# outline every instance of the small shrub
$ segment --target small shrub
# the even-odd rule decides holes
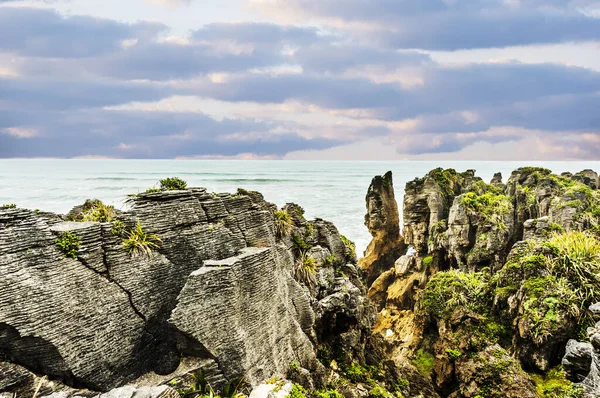
[[[317,270],[317,265],[314,259],[305,253],[301,253],[301,254],[295,263],[295,275],[297,279],[303,282],[308,286],[314,286],[316,283],[316,279],[315,275]]]
[[[600,241],[593,236],[579,231],[570,231],[562,233],[553,233],[546,246],[550,248],[555,255],[550,268],[555,275],[567,278],[576,288],[578,294],[584,307],[591,303],[592,301],[600,299]]]
[[[65,232],[61,237],[56,239],[55,242],[56,244],[66,257],[76,259],[78,251],[80,247],[80,240],[74,233],[70,232]]]
[[[114,206],[104,204],[103,202],[97,199],[92,200],[86,200],[86,201],[81,208],[71,211],[67,216],[67,221],[82,222],[109,222],[117,215]]]
[[[152,249],[158,248],[159,246],[156,242],[161,242],[161,239],[157,235],[146,233],[143,229],[139,220],[136,227],[128,232],[123,244],[124,249],[132,256],[144,253],[150,258],[152,254]]]
[[[291,230],[293,226],[293,220],[290,214],[285,210],[278,210],[274,212],[276,229],[276,233],[277,237],[281,239],[288,234]]]
[[[492,192],[488,192],[482,195],[478,195],[473,192],[467,192],[462,199],[462,204],[469,209],[477,213],[479,213],[484,220],[500,226],[504,226],[503,217],[511,211],[512,207],[512,202],[508,197],[502,194],[497,194]]]
[[[392,394],[388,391],[382,387],[378,385],[374,386],[369,392],[369,397],[372,398],[391,398]]]
[[[536,385],[536,389],[541,398],[583,398],[583,389],[580,387],[567,380],[561,367],[559,365],[558,367],[550,370],[545,374],[529,374]]]
[[[483,314],[488,310],[491,298],[488,292],[488,278],[486,274],[482,273],[465,273],[457,270],[441,271],[435,274],[427,284],[423,293],[421,304],[421,309],[429,315],[435,318],[448,318],[456,308],[464,307],[476,313]]]
[[[159,180],[160,186],[161,190],[183,190],[187,189],[187,182],[177,177],[170,177],[172,178],[167,178]]]
[[[290,392],[289,397],[290,398],[306,398],[306,392],[305,388],[298,384],[294,383]]]
[[[125,225],[122,221],[118,220],[116,220],[115,222],[114,220],[113,226],[111,230],[111,233],[118,236],[121,235],[125,227]]]
[[[220,398],[240,398],[245,396],[241,391],[243,387],[246,383],[246,381],[243,377],[225,385],[220,395]]]
[[[161,189],[156,187],[150,187],[152,188],[148,188],[145,192],[146,193],[156,193],[161,192]]]
[[[116,216],[116,212],[113,206],[102,204],[104,203],[100,202],[88,211],[82,214],[83,221],[104,222],[109,222]]]
[[[430,266],[433,262],[433,258],[432,256],[428,256],[423,259],[423,266],[426,267]]]
[[[415,359],[412,361],[415,366],[420,373],[430,379],[433,371],[434,363],[434,355],[422,349],[417,350]]]
[[[332,389],[328,389],[330,390],[319,390],[315,392],[315,396],[318,398],[344,398],[344,397],[341,393],[336,390]]]
[[[249,191],[246,190],[242,188],[238,188],[237,191],[237,195],[242,196],[249,196]]]
[[[352,253],[356,253],[356,248],[354,243],[346,237],[344,235],[340,235],[341,238],[344,244],[348,250]]]
[[[18,206],[15,204],[5,204],[0,208],[5,209],[14,209]]]
[[[366,382],[369,377],[369,374],[368,370],[356,362],[354,362],[345,369],[345,373],[348,379],[349,380],[354,383]]]
[[[454,362],[460,358],[462,354],[461,351],[452,349],[446,349],[446,353],[450,361]]]
[[[305,242],[303,238],[299,235],[293,232],[292,231],[291,236],[292,242],[296,251],[301,254],[305,252],[311,248],[311,247],[312,246]]]
[[[327,266],[333,266],[336,260],[336,258],[334,254],[330,254],[324,261],[324,265]]]

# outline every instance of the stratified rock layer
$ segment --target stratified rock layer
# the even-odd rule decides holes
[[[403,238],[408,247],[407,253],[397,258],[394,267],[383,271],[370,287],[368,295],[379,304],[380,310],[374,331],[387,342],[388,352],[397,363],[414,366],[433,382],[441,396],[460,397],[538,397],[579,397],[578,387],[565,379],[563,371],[557,368],[569,338],[580,335],[590,318],[589,301],[600,299],[600,196],[597,174],[589,169],[577,174],[556,175],[544,168],[524,167],[514,171],[505,185],[498,173],[488,185],[471,170],[460,173],[450,169],[437,169],[405,185]],[[590,389],[594,363],[590,344],[570,342],[563,363],[573,381],[587,380],[586,391]],[[530,377],[539,381],[537,386],[530,382]],[[531,377],[520,368],[533,372]]]
[[[333,224],[320,220],[309,223],[301,217],[291,227],[295,234],[306,233],[302,254],[295,246],[289,232],[281,238],[275,235],[274,207],[254,191],[236,195],[207,193],[203,188],[193,188],[188,190],[138,194],[132,199],[130,211],[119,212],[114,222],[65,222],[61,216],[18,209],[0,209],[0,362],[0,391],[19,391],[23,397],[33,396],[34,383],[41,375],[63,387],[44,387],[46,393],[73,394],[65,385],[99,391],[108,391],[144,375],[167,375],[179,368],[182,357],[199,359],[198,369],[202,369],[215,389],[243,376],[254,385],[271,376],[285,376],[292,363],[309,373],[311,383],[323,376],[323,366],[316,360],[315,347],[320,344],[334,345],[345,333],[355,337],[345,341],[349,354],[363,356],[375,313],[364,297],[355,261]],[[123,246],[124,238],[139,223],[148,234],[155,234],[163,241],[150,255],[128,253]],[[301,257],[314,256],[318,263],[318,285],[295,278],[294,266]],[[80,242],[74,258],[66,257],[55,240],[74,234]],[[163,390],[147,392],[138,391],[135,396],[166,397]],[[133,390],[120,390],[109,396],[133,396]],[[323,325],[336,325],[335,334],[318,329]]]

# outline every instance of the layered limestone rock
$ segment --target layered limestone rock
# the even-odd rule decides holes
[[[243,376],[253,386],[272,376],[285,377],[292,364],[302,372],[308,385],[321,384],[325,369],[316,356],[316,348],[343,344],[348,361],[362,360],[376,313],[365,296],[354,254],[345,244],[334,225],[323,220],[306,221],[302,215],[279,237],[274,214],[277,209],[255,192],[240,191],[237,195],[208,193],[202,188],[144,193],[132,197],[129,211],[115,213],[117,217],[109,222],[66,222],[62,216],[19,209],[0,209],[0,375],[0,391],[29,398],[40,384],[45,395],[64,396],[88,395],[83,391],[107,391],[131,383],[141,387],[157,387],[201,371],[215,390]],[[137,390],[131,387],[112,391],[107,397],[135,396],[169,397],[170,389]],[[157,244],[149,256],[143,252],[143,245],[128,253],[123,244],[130,237]],[[301,259],[311,258],[316,267],[307,273],[316,283],[301,279],[295,271]],[[196,359],[193,366],[181,366],[189,358]]]
[[[556,175],[543,168],[522,168],[513,172],[505,185],[498,173],[488,185],[471,170],[461,173],[451,170],[437,169],[407,184],[404,199],[404,242],[410,246],[406,254],[397,258],[394,268],[382,273],[370,287],[369,295],[381,306],[374,332],[386,341],[389,355],[398,363],[407,366],[412,365],[433,382],[440,396],[463,397],[527,396],[538,397],[577,397],[580,392],[557,367],[568,340],[580,334],[590,316],[587,306],[597,297],[600,287],[597,276],[600,271],[600,194],[597,174],[589,170],[573,175]],[[584,355],[591,350],[578,347],[574,352]],[[501,367],[511,376],[503,379]]]
[[[562,363],[563,368],[568,378],[584,388],[584,398],[600,397],[600,322],[597,322],[594,327],[587,328],[586,332],[589,342],[579,342],[573,339],[568,341]],[[600,316],[600,303],[596,303],[589,308],[596,316]]]
[[[400,234],[399,223],[399,213],[394,191],[392,173],[388,171],[385,175],[374,177],[368,190],[366,197],[367,214],[365,216],[365,224],[373,237],[365,252],[364,257],[359,261],[364,273],[369,286],[378,278],[380,274],[393,268],[395,260],[405,252],[405,246]]]

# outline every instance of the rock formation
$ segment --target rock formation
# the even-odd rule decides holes
[[[326,368],[317,360],[316,349],[343,346],[348,362],[363,360],[375,314],[360,280],[355,258],[331,223],[321,220],[307,222],[296,205],[287,206],[298,213],[281,236],[277,235],[276,207],[268,203],[258,193],[242,191],[237,195],[207,193],[203,188],[138,194],[131,199],[131,210],[116,213],[110,222],[65,222],[62,216],[19,209],[0,209],[0,376],[0,391],[29,398],[39,386],[38,396],[66,397],[86,391],[108,391],[130,383],[148,389],[201,371],[215,390],[242,377],[252,386],[272,377],[285,377],[293,364],[309,386],[321,384]],[[307,271],[315,283],[298,278],[294,271],[303,261],[316,267]],[[135,396],[168,397],[172,391],[165,388],[137,391]],[[111,397],[133,396],[133,386],[113,391]],[[124,242],[133,236],[139,243],[129,252],[124,249]],[[148,256],[143,249],[153,247],[150,241],[157,245]]]
[[[565,354],[562,360],[562,366],[570,380],[579,384],[583,387],[586,396],[592,397],[596,397],[600,396],[600,322],[596,322],[595,326],[587,328],[586,332],[589,342],[579,342],[573,339],[568,341]],[[600,315],[600,303],[596,303],[588,309],[596,316]]]
[[[372,284],[380,274],[393,268],[394,262],[406,249],[399,230],[399,214],[393,184],[392,173],[388,171],[385,175],[374,177],[368,190],[366,197],[367,214],[365,216],[365,224],[373,237],[365,252],[364,256],[359,262],[364,272],[368,285]]]
[[[214,392],[233,398],[233,386],[253,388],[252,398],[447,398],[591,398],[599,395],[600,325],[596,318],[600,300],[600,200],[599,177],[594,171],[556,175],[545,169],[528,167],[515,170],[505,184],[497,173],[488,185],[472,171],[435,170],[406,184],[401,235],[391,172],[374,178],[368,191],[365,223],[374,238],[359,263],[353,246],[329,221],[305,219],[302,207],[291,203],[278,210],[258,193],[239,190],[237,194],[211,194],[202,188],[151,191],[132,196],[129,210],[120,212],[92,199],[65,216],[13,208],[0,208],[0,398],[31,397],[171,398],[177,396],[205,398]],[[591,342],[578,343],[585,334]]]
[[[578,335],[591,315],[586,309],[594,298],[600,298],[600,222],[600,194],[597,174],[590,170],[572,175],[556,175],[545,169],[528,167],[515,170],[505,185],[498,173],[488,185],[471,170],[461,173],[451,170],[437,169],[407,184],[404,199],[404,219],[403,238],[409,248],[407,253],[398,257],[393,268],[383,272],[369,287],[369,294],[379,305],[380,310],[374,331],[387,342],[388,353],[399,365],[412,365],[433,382],[440,396],[459,397],[579,397],[581,393],[558,368],[568,340]],[[576,375],[589,375],[590,347],[570,342],[568,348],[578,360],[564,363],[575,363]],[[368,204],[369,213],[378,214]]]

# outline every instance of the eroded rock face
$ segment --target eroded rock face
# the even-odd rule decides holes
[[[365,256],[360,261],[361,268],[364,270],[368,287],[372,284],[382,272],[392,268],[396,260],[405,250],[405,246],[400,234],[398,206],[395,197],[392,175],[390,171],[384,175],[374,177],[368,190],[366,197],[367,214],[365,216],[365,224],[373,237],[365,252]]]
[[[570,251],[579,241],[595,248],[600,237],[600,194],[595,173],[588,170],[574,175],[556,175],[543,168],[525,167],[514,171],[505,185],[498,173],[488,185],[469,170],[461,174],[453,170],[437,169],[407,184],[404,200],[404,239],[410,250],[395,261],[395,266],[380,273],[370,287],[369,294],[379,305],[380,310],[374,332],[386,341],[389,355],[398,363],[408,366],[415,365],[434,385],[441,396],[461,397],[492,396],[537,396],[535,387],[520,367],[557,380],[547,396],[577,396],[577,389],[557,366],[568,340],[578,335],[591,311],[580,310],[596,293],[581,294],[581,289],[591,285],[600,288],[593,276],[584,282],[572,272],[576,254]],[[594,362],[590,353],[595,345],[569,343],[564,369],[580,378],[593,372]],[[591,252],[590,273],[600,269],[600,259]],[[512,375],[504,380],[492,365],[497,362]],[[600,333],[589,336],[600,348]],[[497,343],[492,354],[488,348]]]
[[[283,238],[276,235],[274,207],[255,192],[214,195],[198,187],[186,190],[139,194],[133,199],[130,210],[116,214],[121,228],[114,222],[65,222],[61,216],[18,209],[0,209],[0,362],[0,372],[4,377],[0,391],[23,391],[23,397],[33,396],[31,385],[43,375],[54,383],[46,393],[80,394],[71,387],[107,392],[148,374],[167,375],[181,368],[181,358],[199,358],[198,366],[183,373],[203,370],[217,390],[228,381],[245,376],[252,385],[272,376],[284,377],[293,362],[310,375],[310,383],[318,383],[324,368],[316,359],[316,346],[343,343],[352,361],[363,356],[375,315],[359,277],[355,257],[332,224],[322,220],[308,222],[300,215],[291,227],[294,234],[302,234],[306,247],[298,248],[289,231]],[[133,255],[124,250],[123,241],[138,222],[146,233],[157,235],[163,241],[150,255]],[[314,285],[297,278],[294,270],[299,258],[312,257],[318,264],[318,282]],[[168,397],[163,390],[134,390],[128,387],[106,396],[131,396]],[[80,242],[72,258],[65,255],[54,241],[71,234]],[[153,388],[155,381],[139,383]]]
[[[585,398],[599,397],[600,393],[600,322],[597,322],[595,326],[587,329],[587,333],[589,342],[578,342],[575,340],[570,340],[567,344],[564,357],[562,359],[562,365],[568,378],[579,385],[583,387]],[[594,313],[598,315],[600,311],[600,303],[596,303],[589,308]]]

